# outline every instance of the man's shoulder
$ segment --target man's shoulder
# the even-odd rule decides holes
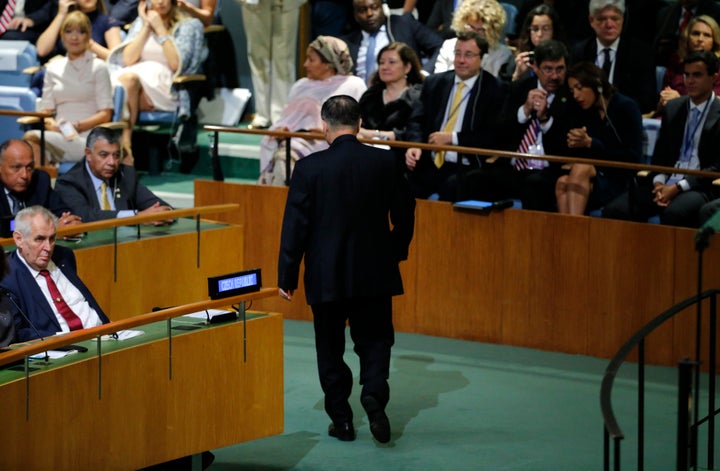
[[[424,81],[423,88],[431,88],[440,84],[447,83],[448,81],[452,81],[455,74],[454,70],[450,70],[446,71],[432,74],[426,77]]]
[[[340,39],[347,43],[348,45],[358,43],[361,41],[362,34],[360,29],[356,28],[344,35],[340,36]]]
[[[69,181],[74,182],[80,181],[84,179],[89,177],[84,170],[84,160],[77,163],[69,170],[65,173],[58,176],[56,182],[65,182]]]
[[[56,244],[53,251],[52,259],[57,266],[67,261],[76,259],[73,250],[67,247],[62,246]]]

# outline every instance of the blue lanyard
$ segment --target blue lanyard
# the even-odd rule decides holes
[[[690,129],[690,116],[692,109],[688,104],[688,119],[686,119],[684,144],[681,159],[690,160],[692,153],[695,136],[699,126],[703,121],[705,115],[708,110],[710,104],[716,96],[712,94],[703,107],[703,108],[697,121],[692,129]]]

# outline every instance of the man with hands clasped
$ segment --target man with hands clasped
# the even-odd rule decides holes
[[[667,166],[684,169],[720,171],[720,157],[717,152],[720,147],[720,102],[713,92],[713,85],[717,77],[719,60],[712,51],[700,51],[689,54],[684,61],[684,81],[687,88],[687,96],[670,100],[663,111],[661,127],[652,160],[653,165]],[[642,221],[653,215],[659,215],[662,224],[695,227],[699,224],[698,215],[701,207],[715,196],[711,179],[684,175],[680,173],[672,174],[652,173],[640,183],[635,191],[621,195],[604,208],[603,216],[612,218]]]
[[[88,136],[84,159],[79,162],[69,171],[56,180],[56,190],[63,200],[86,222],[168,211],[172,208],[143,185],[138,182],[138,177],[133,167],[120,163],[120,137],[116,131],[102,127],[96,127]],[[157,221],[155,225],[169,224],[173,220]]]

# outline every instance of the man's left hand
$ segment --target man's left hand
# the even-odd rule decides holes
[[[446,132],[440,131],[438,132],[434,132],[429,135],[428,141],[430,144],[441,145],[452,145],[452,141],[453,133],[451,132]]]
[[[292,301],[294,290],[290,290],[292,289],[286,291],[281,288],[278,288],[278,290],[280,297],[288,301]]]

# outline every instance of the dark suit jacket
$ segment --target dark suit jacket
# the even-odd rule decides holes
[[[643,113],[653,111],[656,107],[658,97],[657,92],[656,77],[652,51],[649,45],[634,38],[623,36],[619,43],[615,61],[615,68],[613,84],[621,93],[635,100]],[[588,61],[594,63],[597,59],[597,44],[595,35],[576,44],[573,53],[572,62]]]
[[[528,77],[511,83],[505,106],[501,115],[500,130],[503,136],[502,143],[503,148],[510,151],[517,151],[521,141],[532,121],[531,119],[525,123],[519,123],[517,119],[517,111],[525,102],[530,91],[539,87],[537,77]],[[569,155],[570,151],[567,146],[567,133],[571,126],[568,108],[573,99],[564,85],[556,92],[551,105],[548,110],[548,115],[552,117],[553,122],[548,132],[543,134],[542,140],[545,153],[549,155]]]
[[[143,185],[139,183],[135,168],[121,164],[115,177],[108,182],[109,186],[114,189],[116,211],[108,210],[101,210],[97,195],[85,163],[87,159],[83,158],[65,174],[57,178],[55,187],[56,191],[70,207],[73,213],[80,216],[84,222],[116,218],[118,210],[143,210],[158,202],[163,205],[168,205]]]
[[[436,0],[426,23],[427,27],[434,31],[438,32],[443,39],[447,39],[455,37],[455,33],[452,29],[451,26],[454,10],[454,6],[455,0]]]
[[[670,100],[667,104],[663,113],[661,128],[659,132],[652,159],[652,164],[673,167],[679,158],[683,142],[684,133],[689,107],[689,97],[685,96]],[[702,170],[720,171],[720,155],[718,151],[720,147],[720,99],[716,98],[708,110],[698,146],[698,154]],[[706,178],[689,176],[685,178],[692,189],[703,191],[709,190],[711,182]]]
[[[355,298],[398,295],[403,292],[398,263],[407,258],[409,245],[414,231],[414,212],[415,202],[402,175],[402,167],[392,152],[360,144],[354,135],[342,135],[335,139],[328,149],[308,156],[296,164],[291,181],[283,220],[278,270],[278,286],[285,290],[297,289],[300,263],[305,256],[305,289],[307,302],[311,305]]]
[[[30,184],[27,190],[17,196],[27,207],[35,205],[40,205],[48,209],[59,217],[63,212],[70,211],[69,206],[65,204],[57,192],[53,191],[50,178],[48,174],[41,170],[35,170],[32,175]],[[0,217],[7,217],[12,216],[11,209],[5,193],[5,187],[0,181]]]
[[[15,250],[8,257],[10,272],[0,283],[1,286],[10,292],[15,302],[32,323],[42,337],[50,336],[60,331],[60,326],[53,311],[30,272],[21,260]],[[87,288],[77,275],[75,257],[71,249],[56,245],[53,253],[52,260],[73,285],[78,288],[86,300],[97,313],[104,324],[110,321]],[[18,341],[24,341],[38,337],[35,331],[16,310],[14,314]]]
[[[34,31],[39,35],[49,25],[57,10],[57,1],[41,0],[26,0],[24,8],[25,17],[32,19],[35,25],[30,29]],[[8,2],[7,0],[0,0],[0,13],[4,10]]]
[[[403,42],[413,49],[424,64],[424,69],[431,74],[438,54],[444,40],[436,33],[414,19],[410,14],[405,15],[389,15],[386,22],[386,29],[390,42]],[[362,34],[360,28],[341,38],[347,43],[353,62],[353,73],[356,73],[355,67],[357,63],[358,53],[362,39]]]
[[[483,148],[493,148],[498,145],[498,137],[496,132],[498,111],[502,109],[506,91],[504,85],[490,73],[482,71],[469,95],[461,130],[458,134],[458,145],[463,146]],[[455,80],[455,71],[448,71],[430,76],[424,82],[419,104],[415,108],[406,129],[406,140],[427,143],[429,134],[441,130],[445,113]],[[475,155],[466,155],[475,168],[480,165],[480,158]],[[419,165],[424,165],[423,161],[432,164],[429,152],[424,152]]]

